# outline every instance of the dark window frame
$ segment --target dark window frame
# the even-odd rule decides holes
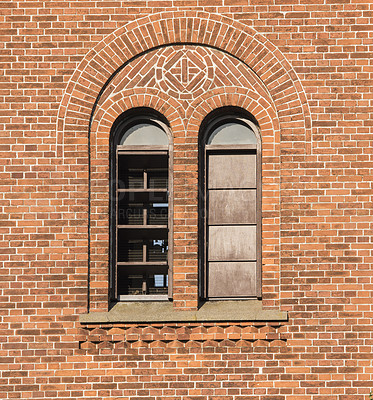
[[[119,116],[112,126],[110,138],[110,215],[109,258],[110,272],[109,276],[110,288],[110,298],[114,301],[158,301],[167,300],[172,297],[172,287],[173,231],[172,217],[173,213],[173,144],[172,137],[168,122],[161,114],[149,108],[136,108],[128,111]],[[117,170],[119,153],[123,156],[137,157],[160,155],[162,154],[167,156],[168,170],[168,189],[167,187],[168,217],[167,231],[168,245],[167,263],[168,271],[168,294],[164,295],[153,295],[149,294],[141,295],[118,295],[117,290],[118,283],[117,246],[118,241],[117,234],[119,222],[118,206],[117,202],[118,190]],[[120,145],[120,140],[128,129],[134,126],[143,123],[149,123],[158,126],[164,131],[168,138],[168,145],[164,146],[150,145]]]

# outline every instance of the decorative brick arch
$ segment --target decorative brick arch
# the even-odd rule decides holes
[[[99,108],[92,119],[91,128],[91,146],[97,145],[97,140],[107,140],[106,147],[109,147],[109,142],[110,131],[114,122],[119,115],[130,109],[138,107],[149,107],[163,114],[172,127],[179,126],[182,130],[184,127],[183,120],[180,115],[178,110],[179,106],[178,102],[171,99],[159,90],[152,88],[136,88],[132,89],[125,89],[118,92],[113,96],[109,97]]]
[[[108,146],[111,126],[117,117],[128,108],[146,106],[158,110],[168,118],[175,139],[179,140],[180,154],[188,154],[182,148],[197,143],[199,123],[210,110],[225,105],[237,105],[251,112],[257,119],[263,133],[272,139],[267,142],[271,168],[279,170],[279,157],[280,131],[288,152],[305,153],[308,149],[310,120],[306,98],[299,80],[282,54],[265,39],[253,30],[230,19],[206,13],[187,12],[156,14],[128,24],[107,37],[88,53],[74,74],[66,90],[58,115],[58,154],[63,155],[65,137],[70,145],[86,140],[88,134],[90,165],[90,186],[88,195],[89,209],[89,262],[88,268],[91,311],[107,308],[108,288],[107,284],[109,224],[107,220],[108,210],[108,167],[109,161]],[[187,89],[175,83],[176,90],[170,90],[172,75],[163,74],[160,80],[148,82],[135,76],[139,63],[152,66],[147,58],[160,56],[157,66],[161,72],[167,71],[168,50],[187,55],[186,60],[193,61],[193,52],[200,52],[205,63],[200,69],[207,68],[202,87],[193,86],[193,76]],[[178,279],[177,283],[179,290],[174,291],[174,303],[179,307],[193,308],[197,306],[198,293],[193,288],[197,288],[197,255],[187,268],[186,280]],[[191,181],[196,186],[198,167],[196,164],[191,171],[174,171],[174,185],[186,196],[197,191],[186,193],[184,182]],[[211,85],[213,75],[219,80],[219,74],[210,74],[209,67],[222,70],[223,60],[229,61],[233,69],[228,71],[230,78],[218,85]],[[277,211],[276,217],[271,217],[278,229],[279,181],[274,181],[276,196],[270,206]],[[276,261],[269,266],[271,277],[279,283]],[[278,285],[271,284],[271,305],[277,304],[278,296],[272,296]],[[208,58],[219,52],[220,68]],[[192,255],[197,247],[196,238],[188,241]],[[185,155],[175,156],[175,163],[185,160]],[[189,231],[196,237],[196,225]],[[189,252],[188,248],[181,244],[183,251]],[[189,285],[188,292],[182,291]],[[163,86],[168,79],[169,86]],[[185,197],[185,202],[192,199]],[[186,220],[182,224],[183,230]]]
[[[258,94],[252,87],[244,88],[239,88],[232,86],[226,86],[223,92],[218,89],[203,93],[192,102],[188,108],[186,122],[186,131],[193,130],[198,131],[202,121],[212,111],[219,107],[232,106],[240,107],[249,112],[255,117],[261,130],[262,135],[266,132],[270,132],[273,137],[273,145],[279,144],[280,140],[279,135],[279,119],[273,106],[266,98]]]
[[[110,161],[109,144],[112,125],[117,118],[125,111],[138,107],[149,107],[163,114],[167,119],[173,134],[185,131],[183,120],[179,113],[179,105],[159,90],[152,88],[140,88],[136,89],[124,89],[105,100],[95,114],[91,124],[91,140],[90,153],[93,161],[90,172],[90,208],[89,217],[90,227],[89,254],[91,255],[87,273],[89,277],[89,303],[90,311],[107,309],[109,257],[108,259],[109,233],[109,165]]]
[[[91,211],[90,215],[91,227],[90,253],[92,254],[90,265],[90,311],[105,309],[108,290],[108,286],[103,286],[107,282],[108,260],[108,247],[109,225],[105,222],[105,218],[109,213],[109,205],[107,195],[109,191],[107,186],[109,169],[109,143],[111,127],[118,116],[125,111],[134,107],[150,107],[162,113],[168,119],[172,133],[175,138],[181,138],[187,135],[190,141],[197,142],[200,124],[209,112],[217,108],[225,106],[235,106],[243,108],[257,117],[262,137],[266,139],[264,162],[271,169],[279,169],[279,124],[278,119],[270,103],[251,89],[232,87],[226,87],[223,94],[220,89],[212,90],[196,98],[189,108],[191,112],[187,119],[179,112],[183,110],[176,100],[172,100],[162,92],[152,88],[148,89],[144,88],[122,90],[107,98],[101,105],[93,119],[91,127],[92,144],[91,149],[92,157],[97,161],[92,165],[91,196]],[[263,215],[263,231],[270,234],[270,249],[268,256],[263,251],[263,288],[265,293],[267,281],[269,289],[272,293],[272,298],[268,305],[273,306],[278,306],[278,286],[273,283],[280,280],[278,270],[279,258],[274,259],[273,248],[279,249],[279,192],[279,179],[263,185],[263,195],[266,200],[266,205],[269,216],[266,221],[266,214]],[[175,221],[178,226],[176,215],[181,214],[175,206]],[[175,285],[183,285],[183,281],[178,281]],[[262,246],[266,247],[265,234]],[[176,170],[175,176],[177,185],[177,174]]]
[[[123,67],[101,94],[91,119],[90,142],[90,153],[92,160],[90,172],[91,193],[90,222],[90,255],[91,309],[99,309],[106,304],[107,293],[102,286],[106,280],[108,268],[108,248],[109,224],[106,220],[109,213],[109,205],[107,195],[109,191],[109,144],[111,127],[118,116],[127,110],[136,107],[150,107],[162,113],[169,121],[175,145],[176,151],[173,158],[178,167],[186,160],[184,146],[189,149],[197,149],[200,124],[207,114],[214,109],[225,106],[237,106],[251,112],[258,122],[265,139],[266,165],[274,168],[279,165],[279,120],[273,100],[263,84],[251,70],[238,59],[215,49],[191,45],[174,45],[156,49],[143,54]],[[197,182],[197,163],[193,171],[174,170],[174,182],[178,195],[182,193],[185,179]],[[180,236],[179,227],[183,230],[184,222],[181,216],[185,206],[183,202],[175,207],[174,219],[176,236]],[[278,210],[279,198],[279,190],[272,182],[266,199]],[[186,81],[179,75],[180,82],[175,76],[166,76],[173,65],[175,74],[179,72],[182,65],[186,66],[189,61],[191,72],[185,75]],[[264,260],[272,275],[277,266]],[[268,223],[268,231],[278,230],[278,224],[274,226]],[[186,285],[179,279],[174,282],[174,287]],[[169,70],[159,71],[158,66],[168,65]],[[271,291],[275,290],[272,278]],[[174,272],[178,273],[177,265]],[[96,285],[102,284],[97,290]]]
[[[175,44],[151,50],[139,56],[121,68],[101,93],[96,104],[96,113],[103,105],[106,100],[124,89],[147,88],[152,87],[158,89],[172,101],[176,100],[184,113],[184,118],[187,120],[193,111],[196,98],[219,87],[225,91],[229,86],[239,89],[251,88],[254,98],[258,98],[271,111],[272,117],[278,119],[274,101],[264,84],[252,70],[240,60],[220,50],[205,46]],[[186,70],[184,76],[187,82],[181,82],[180,71],[183,65]],[[96,118],[95,114],[91,117]]]
[[[228,53],[240,60],[253,70],[267,89],[274,101],[284,137],[296,138],[298,152],[299,143],[304,143],[305,150],[310,151],[310,137],[311,120],[306,95],[296,74],[282,53],[270,42],[250,27],[226,17],[199,11],[180,11],[153,14],[127,24],[106,37],[87,54],[73,75],[66,90],[58,113],[57,126],[57,143],[62,146],[64,137],[68,131],[72,132],[87,131],[92,113],[103,89],[108,85],[113,77],[132,59],[154,48],[181,43],[187,43],[212,47]],[[59,154],[62,154],[62,149],[59,145]]]
[[[280,138],[279,119],[271,103],[250,88],[226,87],[223,93],[219,90],[214,90],[204,93],[191,103],[185,130],[197,138],[202,121],[211,112],[221,107],[230,106],[239,107],[251,113],[257,119],[262,140],[262,197],[264,206],[262,210],[262,278],[263,302],[264,306],[272,306],[279,307],[280,257],[280,222],[281,218],[280,195],[281,191],[280,160]],[[270,291],[272,295],[269,302],[266,296]]]

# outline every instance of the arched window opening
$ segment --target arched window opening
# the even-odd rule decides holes
[[[202,296],[209,299],[220,299],[261,297],[261,184],[260,142],[259,129],[251,120],[240,115],[230,114],[224,115],[217,118],[212,118],[204,125],[202,138],[204,173],[203,184],[202,219],[201,223],[204,227],[201,237],[201,243],[203,250],[203,265],[202,272],[203,280]]]
[[[169,277],[170,255],[169,246],[170,224],[169,190],[170,174],[170,152],[168,127],[160,116],[154,117],[154,113],[146,109],[133,116],[122,115],[113,128],[112,158],[112,175],[113,179],[111,196],[112,224],[111,240],[112,244],[112,287],[113,297],[117,300],[167,300],[169,294]]]

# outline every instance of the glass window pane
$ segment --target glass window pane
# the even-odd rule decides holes
[[[246,125],[234,122],[230,122],[221,125],[212,132],[208,139],[207,144],[212,145],[217,145],[240,144],[257,144],[257,140],[254,132],[251,128]]]
[[[154,124],[146,123],[142,123],[133,126],[126,130],[120,141],[119,145],[168,145],[168,138],[166,132],[158,126]]]

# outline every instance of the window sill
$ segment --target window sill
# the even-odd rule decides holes
[[[239,321],[287,321],[288,317],[287,312],[283,312],[278,310],[264,310],[262,307],[262,302],[258,300],[249,300],[235,301],[210,301],[205,303],[196,311],[178,311],[173,308],[172,302],[122,302],[115,304],[109,312],[96,312],[80,315],[79,319],[80,323],[113,323],[117,322],[140,323],[179,322],[200,322]]]

